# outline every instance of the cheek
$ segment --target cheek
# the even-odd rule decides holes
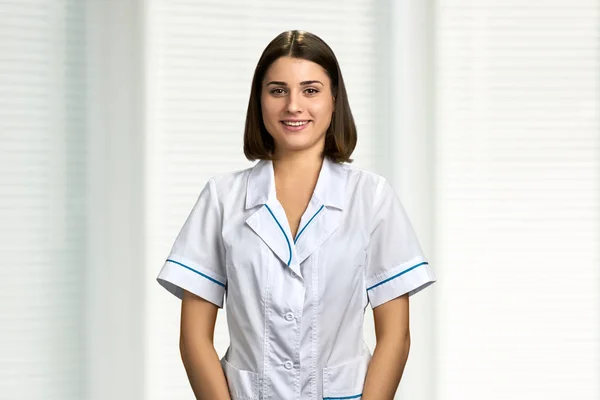
[[[312,108],[311,112],[315,117],[319,119],[319,123],[328,123],[331,118],[332,112],[333,110],[331,104],[324,102],[322,103],[314,104]]]
[[[327,95],[323,95],[325,96],[320,96],[318,100],[313,103],[312,105],[315,111],[324,114],[330,114],[333,110],[333,103]]]
[[[263,117],[266,123],[277,122],[281,113],[281,108],[277,101],[273,101],[273,99],[266,99],[261,102],[261,109]]]

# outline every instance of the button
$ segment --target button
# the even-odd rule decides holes
[[[293,367],[293,362],[289,361],[287,361],[284,363],[284,367],[288,370],[291,370]]]
[[[287,321],[291,321],[294,320],[294,314],[290,312],[289,312],[285,314],[285,318]]]

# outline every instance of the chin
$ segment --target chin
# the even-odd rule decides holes
[[[288,141],[290,140],[282,142],[279,146],[287,152],[301,152],[310,151],[314,149],[319,146],[322,147],[319,141]]]
[[[294,151],[294,152],[307,150],[313,147],[315,145],[311,143],[291,143],[287,142],[289,143],[283,143],[281,147],[287,151]]]
[[[283,150],[288,151],[296,152],[309,150],[314,148],[317,146],[324,146],[324,134],[320,137],[315,135],[314,131],[292,132],[283,131],[279,130],[277,137],[273,136],[276,142],[276,146]]]

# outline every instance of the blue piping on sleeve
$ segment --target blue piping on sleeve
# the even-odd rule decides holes
[[[385,279],[385,280],[374,285],[366,289],[368,291],[376,287],[396,278],[418,267],[422,265],[428,264],[428,262],[422,262],[418,264],[399,273],[389,278]]]
[[[226,285],[222,283],[190,267],[179,262],[175,261],[171,259],[168,259],[165,261],[170,262],[179,265],[191,271],[196,273],[209,280],[223,287]]]

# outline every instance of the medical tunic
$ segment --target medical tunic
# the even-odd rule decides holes
[[[371,355],[363,337],[364,312],[369,302],[373,308],[404,294],[413,295],[436,281],[435,275],[423,253],[408,217],[398,197],[388,182],[377,174],[334,162],[325,157],[313,195],[301,219],[296,238],[292,237],[284,209],[277,200],[272,162],[263,160],[251,168],[212,178],[204,187],[177,237],[157,279],[159,283],[180,299],[184,289],[222,308],[225,300],[230,345],[221,362],[233,400],[344,399],[360,399]]]

